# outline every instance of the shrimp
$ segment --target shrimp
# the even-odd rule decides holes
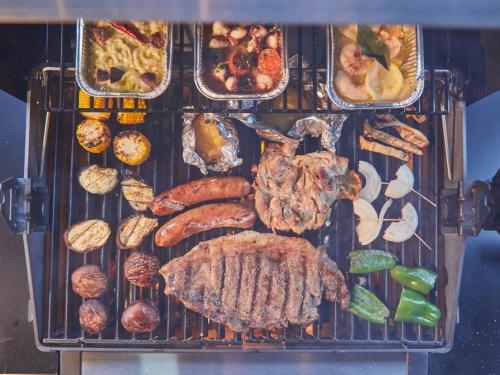
[[[352,76],[357,76],[366,73],[367,69],[370,64],[370,60],[365,56],[361,52],[360,46],[354,43],[349,43],[342,47],[340,53],[339,60],[342,67],[345,72]]]

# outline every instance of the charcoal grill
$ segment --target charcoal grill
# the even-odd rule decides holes
[[[82,255],[66,250],[61,235],[69,225],[86,219],[101,218],[115,231],[122,218],[134,213],[117,189],[104,197],[87,194],[78,184],[76,177],[80,167],[95,163],[124,172],[125,168],[114,156],[112,150],[96,155],[85,152],[75,141],[75,128],[81,120],[77,107],[78,90],[74,73],[74,25],[47,26],[46,62],[31,76],[28,100],[28,119],[24,177],[11,179],[1,184],[6,198],[2,209],[13,232],[23,233],[34,319],[36,341],[40,350],[105,350],[176,351],[300,350],[379,351],[445,351],[451,347],[456,319],[457,299],[464,245],[462,216],[453,214],[461,209],[464,174],[464,104],[461,93],[460,74],[448,69],[449,58],[444,47],[450,44],[448,31],[425,30],[426,74],[424,95],[413,107],[387,111],[346,111],[333,108],[330,101],[327,108],[319,108],[319,98],[314,94],[309,106],[302,102],[303,76],[312,76],[313,93],[326,78],[326,27],[289,27],[289,56],[297,55],[297,68],[289,69],[296,78],[289,86],[296,89],[299,98],[296,108],[290,108],[286,90],[281,104],[268,102],[248,107],[240,102],[234,103],[209,101],[197,92],[192,79],[193,53],[193,35],[190,26],[176,26],[175,32],[173,77],[169,88],[163,95],[147,102],[147,109],[121,109],[121,99],[114,108],[101,111],[146,111],[146,124],[126,129],[138,129],[152,141],[152,152],[148,161],[140,166],[131,168],[152,184],[156,193],[201,176],[199,170],[183,163],[180,142],[183,112],[243,112],[287,114],[332,113],[349,114],[337,150],[338,154],[349,158],[352,169],[360,159],[374,164],[385,182],[391,179],[400,163],[393,159],[359,150],[357,142],[364,120],[378,113],[392,113],[396,115],[424,115],[426,120],[420,127],[432,142],[423,157],[414,159],[415,189],[437,203],[436,209],[413,193],[394,203],[387,215],[395,218],[408,200],[417,208],[421,221],[418,233],[434,250],[429,252],[415,237],[402,244],[388,243],[379,238],[370,247],[384,249],[396,254],[404,265],[429,267],[439,272],[437,287],[428,297],[443,311],[443,317],[436,328],[394,322],[378,325],[361,320],[325,301],[320,305],[320,320],[307,327],[293,326],[280,331],[253,330],[244,335],[235,333],[185,308],[179,301],[162,294],[163,282],[152,288],[139,288],[131,285],[123,277],[123,263],[128,253],[117,249],[111,240],[100,250]],[[88,335],[79,327],[77,311],[83,300],[70,289],[69,281],[72,270],[85,263],[101,264],[111,282],[111,288],[102,299],[110,311],[110,325],[98,336]],[[344,272],[348,269],[347,256],[357,245],[351,202],[341,201],[334,208],[330,225],[304,236],[317,246],[329,238],[328,253]],[[120,316],[127,305],[138,298],[150,298],[159,303],[162,324],[150,334],[128,334],[121,325]],[[260,140],[253,129],[238,124],[243,164],[229,173],[251,179],[250,168],[260,157]],[[160,258],[162,263],[184,254],[198,242],[229,233],[225,230],[214,230],[191,238],[171,248],[157,248],[150,236],[142,247]],[[401,288],[384,272],[368,275],[367,284],[387,305],[393,313],[396,309]],[[300,149],[301,153],[319,150],[319,140],[306,138]],[[113,117],[108,123],[114,135],[124,129]],[[379,197],[374,206],[379,210],[384,200]],[[267,230],[260,223],[256,230]],[[356,279],[349,277],[351,285]]]

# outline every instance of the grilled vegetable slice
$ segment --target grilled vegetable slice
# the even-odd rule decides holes
[[[147,184],[143,181],[137,176],[130,172],[128,172],[124,178],[121,183],[122,191],[123,195],[133,209],[141,212],[147,210],[147,209],[154,198],[153,189]]]
[[[349,273],[354,274],[370,273],[390,269],[396,266],[397,257],[387,251],[379,250],[354,250],[349,253],[350,265]]]
[[[119,124],[126,125],[131,125],[140,124],[144,123],[146,114],[145,112],[118,112],[117,116],[117,120]],[[135,107],[133,98],[124,98],[122,106],[125,109],[134,109]],[[147,108],[145,100],[139,99],[137,103],[137,109],[145,109]]]
[[[359,198],[363,199],[370,203],[372,203],[378,196],[380,192],[381,188],[381,179],[378,173],[372,164],[365,161],[359,161],[358,166],[358,170],[363,176],[365,180],[365,185],[359,194]]]
[[[399,134],[403,139],[415,145],[420,148],[424,148],[430,145],[429,139],[419,130],[398,120],[394,115],[386,114],[382,115],[377,115],[377,119],[382,120],[381,122],[377,122],[376,129],[382,129],[388,127],[393,127]],[[419,120],[416,121],[420,122]]]
[[[414,184],[414,176],[412,171],[407,164],[403,164],[397,169],[396,174],[397,178],[390,181],[385,192],[385,196],[395,199],[403,198],[407,194],[412,191]]]
[[[103,195],[110,192],[115,188],[119,181],[118,176],[118,171],[113,168],[107,168],[94,164],[89,166],[85,167],[80,171],[78,179],[80,184],[84,189],[90,193],[95,194],[99,194]]]
[[[419,267],[411,268],[406,267],[401,265],[397,265],[389,271],[391,275],[396,281],[404,286],[417,291],[424,294],[428,294],[430,290],[434,288],[437,277],[436,273],[428,269]]]
[[[353,290],[351,292],[351,298],[349,311],[355,315],[370,322],[378,324],[384,324],[389,315],[389,309],[379,300],[375,294],[355,283]]]
[[[111,132],[107,125],[101,121],[93,119],[87,119],[82,122],[77,126],[76,135],[78,141],[81,146],[87,151],[93,153],[100,153],[104,151],[108,148],[111,143]]]
[[[113,108],[113,100],[110,98],[93,97],[93,102],[92,107],[90,103],[92,97],[82,90],[79,91],[78,106],[79,109],[89,109],[91,108],[96,109]],[[92,119],[104,121],[108,120],[111,116],[111,112],[91,112],[79,111],[80,115],[88,119]]]
[[[404,151],[397,149],[393,147],[380,144],[380,143],[368,141],[365,137],[359,135],[359,143],[361,150],[365,150],[377,153],[396,158],[402,160],[406,162],[410,159],[410,154]]]
[[[387,229],[385,230],[383,238],[387,241],[396,242],[403,242],[411,238],[415,233],[418,226],[418,215],[413,205],[408,201],[403,207],[401,211],[401,221],[391,223]]]
[[[397,308],[394,320],[397,321],[407,322],[416,324],[420,324],[429,327],[435,327],[441,317],[441,312],[438,307],[430,302],[423,296],[417,292],[406,288],[403,288],[401,292],[400,302]]]
[[[134,165],[142,164],[149,157],[151,145],[148,139],[141,133],[135,130],[133,131],[127,131],[119,133],[114,139],[113,144],[114,152],[116,157],[125,164]]]
[[[370,126],[370,125],[367,119],[364,124],[364,133],[365,137],[372,139],[377,140],[386,144],[393,147],[398,148],[404,151],[412,153],[418,155],[423,155],[423,152],[417,147],[413,144],[399,138],[383,132],[374,128]]]
[[[154,218],[149,218],[141,214],[133,215],[123,220],[117,231],[116,238],[116,244],[121,249],[129,249],[134,250],[139,248],[144,239],[152,230],[158,226],[158,220]]]
[[[71,250],[82,253],[98,249],[106,243],[111,233],[111,229],[107,223],[101,220],[96,219],[88,220],[73,225],[64,232],[64,240],[67,247]]]

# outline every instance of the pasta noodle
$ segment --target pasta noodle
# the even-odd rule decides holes
[[[160,82],[166,73],[165,71],[166,57],[166,48],[157,48],[151,43],[142,43],[123,32],[114,29],[105,21],[99,21],[94,25],[111,30],[111,35],[101,45],[95,41],[91,40],[89,55],[89,72],[97,88],[104,91],[121,92],[125,93],[136,92],[146,92],[151,91],[151,87],[141,81],[140,76],[145,73],[154,73],[157,81]],[[167,38],[168,29],[165,22],[155,21],[144,22],[132,21],[131,23],[140,34],[148,38],[152,35],[159,32]],[[98,69],[109,72],[111,68],[116,68],[124,72],[122,78],[112,84],[109,80],[98,82],[95,77],[95,73]]]

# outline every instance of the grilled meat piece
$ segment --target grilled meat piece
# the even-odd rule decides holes
[[[393,147],[380,144],[380,143],[368,141],[365,137],[361,136],[359,138],[359,142],[361,150],[365,150],[377,153],[396,158],[402,160],[406,162],[410,159],[410,154],[404,151],[397,149]]]
[[[103,195],[109,193],[115,188],[119,181],[118,176],[118,171],[113,168],[107,168],[99,166],[100,165],[93,164],[82,169],[79,174],[78,180],[80,184],[84,189],[90,193]]]
[[[212,229],[221,228],[250,228],[254,225],[256,218],[255,211],[250,207],[244,204],[236,203],[218,203],[214,204],[209,204],[190,210],[179,215],[165,223],[156,233],[155,237],[155,241],[158,246],[173,246],[191,235]]]
[[[419,130],[398,120],[395,116],[388,114],[380,114],[382,115],[377,115],[377,119],[382,120],[382,121],[376,123],[376,128],[381,129],[389,127],[393,127],[399,134],[403,139],[415,145],[420,148],[428,147],[430,143],[427,137]],[[421,121],[417,120],[419,123]]]
[[[344,310],[349,306],[349,294],[342,274],[338,269],[334,261],[329,258],[325,251],[316,249],[307,240],[251,231],[246,231],[235,235],[225,236],[200,243],[184,256],[174,259],[162,267],[160,271],[166,282],[165,294],[176,296],[186,307],[199,313],[213,321],[221,323],[238,332],[251,328],[280,329],[290,324],[308,324],[320,317],[317,309],[323,295],[328,301],[338,301]]]
[[[123,195],[133,209],[140,212],[145,211],[153,200],[154,196],[153,192],[153,188],[147,184],[141,179],[130,171],[126,171],[125,176],[121,183],[122,191]]]
[[[156,215],[165,215],[182,210],[188,206],[201,202],[221,199],[238,198],[248,195],[251,189],[250,183],[245,178],[236,176],[226,176],[222,177],[210,177],[198,179],[175,187],[159,194],[152,202],[150,206],[152,212]]]
[[[141,214],[137,214],[126,218],[122,221],[117,231],[116,238],[116,245],[121,249],[129,249],[133,250],[138,249],[147,235],[153,231],[158,225],[158,219],[153,218],[149,218]]]
[[[408,152],[421,156],[424,153],[417,147],[411,143],[376,129],[372,128],[367,119],[364,124],[364,133],[365,137],[376,140],[380,141],[388,145],[402,150]]]
[[[292,231],[300,235],[305,230],[317,229],[324,225],[331,212],[331,207],[337,199],[356,199],[361,189],[361,179],[356,172],[348,170],[348,158],[337,156],[327,151],[311,153],[303,155],[295,155],[297,143],[285,143],[271,143],[267,145],[264,153],[260,160],[254,185],[256,191],[255,198],[256,209],[260,218],[266,226],[274,230]]]
[[[67,247],[71,250],[82,253],[98,249],[106,243],[111,233],[110,227],[106,222],[96,219],[91,220],[87,220],[76,224],[67,229],[64,234],[64,240]]]

